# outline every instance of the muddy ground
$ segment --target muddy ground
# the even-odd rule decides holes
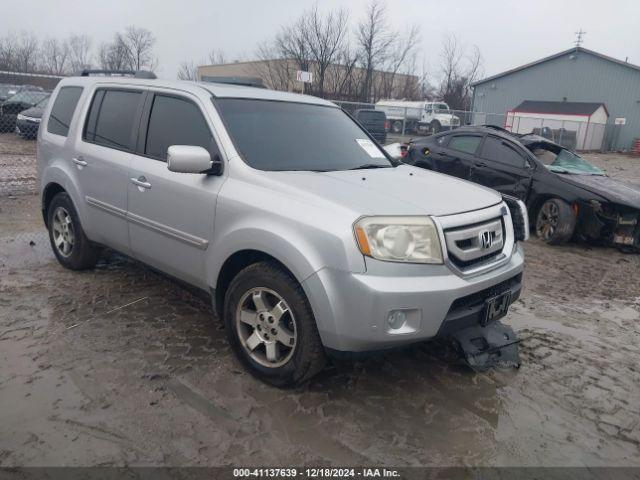
[[[133,261],[109,253],[93,271],[78,273],[63,269],[53,258],[34,195],[0,196],[0,466],[67,465],[358,465],[429,466],[508,465],[640,466],[640,255],[626,255],[610,249],[573,245],[551,248],[534,239],[527,244],[526,289],[507,319],[522,338],[520,370],[499,370],[478,374],[439,359],[428,344],[354,363],[342,363],[328,369],[304,388],[286,392],[263,385],[244,372],[227,345],[224,334],[209,305],[170,280]],[[601,155],[591,158],[614,175],[640,181],[640,159]],[[33,159],[24,144],[14,157]]]

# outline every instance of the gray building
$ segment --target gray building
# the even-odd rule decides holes
[[[473,84],[473,111],[497,115],[486,115],[487,123],[497,123],[502,119],[503,126],[507,124],[507,114],[526,101],[569,102],[588,102],[604,104],[609,114],[604,138],[603,149],[631,149],[634,138],[640,137],[640,67],[581,47],[577,47],[484,79]]]

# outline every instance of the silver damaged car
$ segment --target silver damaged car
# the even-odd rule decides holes
[[[392,158],[353,120],[332,102],[313,97],[235,85],[167,81],[150,78],[87,75],[62,79],[43,113],[37,150],[42,210],[54,253],[62,266],[76,270],[93,268],[103,247],[111,248],[206,292],[240,361],[257,377],[276,386],[300,385],[322,369],[328,356],[377,351],[446,336],[456,339],[470,366],[483,367],[490,358],[507,353],[516,340],[511,329],[499,322],[522,289],[523,254],[520,241],[528,237],[525,206],[492,190],[451,177],[405,165]]]

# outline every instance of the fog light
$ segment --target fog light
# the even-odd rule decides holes
[[[390,312],[387,320],[388,324],[391,329],[395,330],[399,329],[405,325],[407,318],[406,314],[401,310],[395,310]]]

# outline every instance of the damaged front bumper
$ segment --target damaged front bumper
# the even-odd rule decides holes
[[[592,201],[579,206],[579,233],[587,239],[595,241],[625,249],[640,251],[640,211],[624,206],[596,201]]]

